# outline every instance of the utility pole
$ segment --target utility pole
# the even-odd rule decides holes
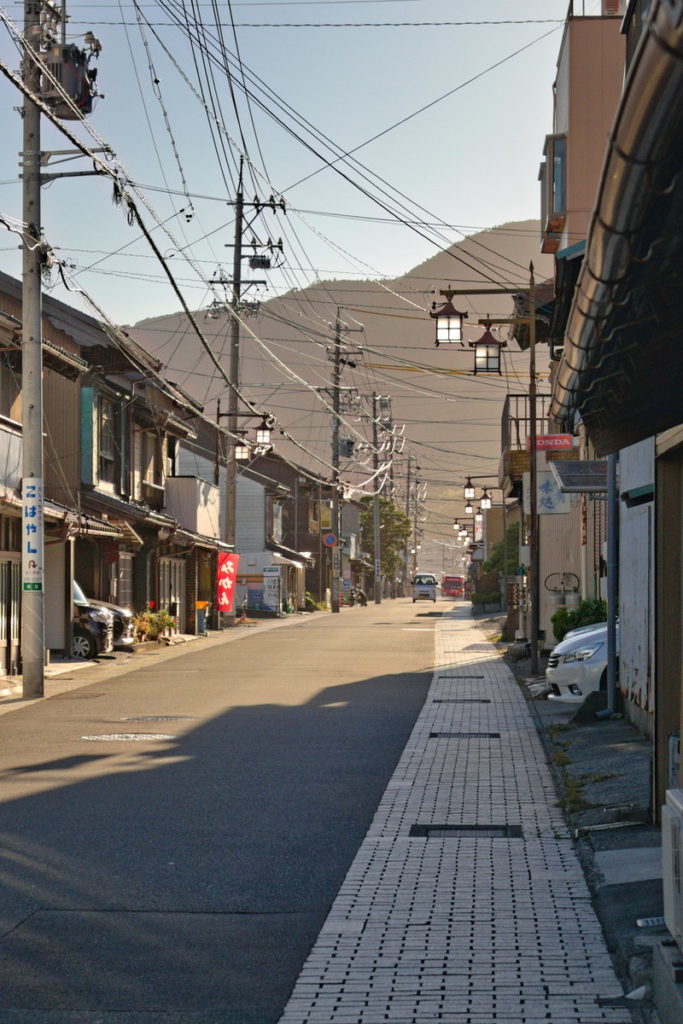
[[[340,311],[338,306],[336,315],[333,357],[332,388],[333,418],[332,437],[333,495],[332,518],[332,530],[336,538],[336,542],[332,548],[332,574],[331,609],[333,613],[340,613],[340,548],[341,536],[340,527],[339,462],[340,390],[341,364],[341,328]]]
[[[22,155],[24,239],[22,265],[22,565],[21,635],[23,698],[30,699],[44,696],[44,516],[42,374],[42,300],[41,273],[43,253],[41,242],[41,148],[39,108],[25,95],[23,106],[23,150]],[[28,0],[25,4],[24,39],[34,49],[39,50],[41,3]],[[40,94],[40,67],[26,48],[23,59],[23,80],[32,94]]]
[[[236,537],[236,493],[237,465],[235,440],[238,426],[237,418],[238,410],[240,325],[239,310],[242,282],[241,271],[244,198],[243,193],[243,158],[240,158],[240,166],[238,186],[235,203],[235,224],[231,302],[230,349],[229,377],[231,384],[228,399],[228,421],[231,434],[227,454],[225,541],[235,551]],[[224,625],[234,626],[236,614],[233,602],[232,612],[224,613]]]
[[[382,596],[380,520],[380,488],[377,474],[379,467],[378,436],[378,395],[373,392],[372,401],[373,429],[373,466],[375,477],[375,485],[373,497],[374,572],[374,600],[377,605],[381,604]]]
[[[411,473],[413,456],[409,454],[408,459],[406,486],[406,494],[405,513],[407,518],[410,518]],[[403,590],[404,596],[408,596],[409,556],[409,549],[406,544],[402,576]]]
[[[225,541],[234,551],[236,543],[236,491],[237,473],[236,440],[238,436],[240,367],[240,333],[243,289],[256,285],[266,285],[266,280],[251,280],[244,282],[242,276],[244,221],[245,206],[253,208],[255,213],[248,227],[264,208],[286,212],[284,200],[276,201],[274,197],[263,203],[256,199],[251,203],[245,203],[243,190],[244,160],[241,156],[238,184],[234,205],[235,217],[232,276],[229,281],[222,277],[213,279],[216,285],[231,285],[231,296],[228,304],[231,313],[228,411],[222,414],[218,402],[216,419],[218,426],[223,415],[228,418],[230,437],[227,446],[227,463],[225,505]],[[269,257],[255,254],[259,243],[253,241],[254,254],[250,257],[250,268],[270,269],[271,263]],[[228,613],[223,613],[223,625],[233,626],[235,622],[235,609]],[[271,252],[283,249],[281,239],[275,244],[270,239],[264,247]]]

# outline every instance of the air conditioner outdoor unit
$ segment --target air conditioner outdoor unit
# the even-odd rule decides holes
[[[666,926],[683,952],[683,789],[671,789],[666,792],[666,803],[662,810],[662,835],[664,914]]]

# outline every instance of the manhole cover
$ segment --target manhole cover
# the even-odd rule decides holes
[[[428,838],[523,838],[522,828],[518,825],[485,825],[467,824],[455,825],[441,824],[421,825],[417,824],[410,827],[410,837]]]
[[[172,734],[154,733],[113,733],[111,734],[87,735],[82,736],[81,740],[88,741],[111,742],[129,742],[152,741],[165,741],[174,740],[178,737]]]
[[[191,721],[196,719],[189,716],[183,716],[161,715],[151,716],[137,716],[125,717],[120,720],[123,722],[152,722],[175,721]]]

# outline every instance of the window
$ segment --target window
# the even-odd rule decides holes
[[[162,451],[161,436],[155,431],[149,430],[144,432],[142,436],[143,442],[143,478],[144,482],[159,486],[163,484],[162,473]]]
[[[104,396],[100,396],[98,407],[98,441],[99,463],[99,482],[114,484],[116,480],[117,463],[116,410],[115,402]]]
[[[559,234],[564,226],[566,215],[566,184],[567,140],[565,135],[551,135],[546,137],[544,152],[544,161],[541,165],[539,176],[541,184],[541,226],[543,242],[542,252],[556,252],[559,247]]]
[[[11,419],[19,419],[19,415],[15,406],[20,393],[21,385],[21,377],[5,354],[0,363],[0,414]]]

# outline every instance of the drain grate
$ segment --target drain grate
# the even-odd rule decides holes
[[[485,698],[434,698],[433,703],[475,704],[490,704],[492,699]]]
[[[416,824],[410,827],[409,837],[426,838],[523,838],[522,827],[518,825],[511,825],[507,824],[497,825],[491,824],[487,825],[467,824],[454,825],[442,824],[432,824],[422,825]]]
[[[485,675],[462,674],[458,674],[440,673],[439,676],[440,679],[453,680],[469,680],[473,679],[478,680],[483,680]]]
[[[491,739],[500,739],[500,732],[430,732],[429,738],[468,738]]]

